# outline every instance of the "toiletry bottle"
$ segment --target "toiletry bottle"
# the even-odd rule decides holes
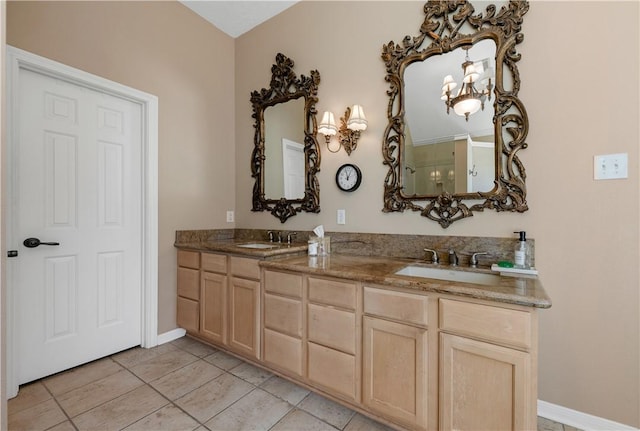
[[[519,234],[519,240],[516,244],[514,251],[514,267],[521,269],[528,268],[530,264],[529,261],[530,252],[529,249],[529,245],[526,241],[526,231],[517,231],[513,233]]]

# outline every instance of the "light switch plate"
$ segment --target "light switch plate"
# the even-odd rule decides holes
[[[346,211],[343,209],[338,209],[337,212],[337,224],[341,225],[345,225],[346,223]]]
[[[628,153],[617,153],[619,154],[598,155],[594,156],[594,179],[598,180],[619,179],[628,178]]]

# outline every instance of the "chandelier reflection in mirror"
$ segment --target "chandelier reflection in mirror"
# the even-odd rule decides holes
[[[452,75],[448,75],[444,78],[441,98],[445,103],[448,115],[451,108],[458,116],[464,116],[467,122],[470,115],[476,113],[479,109],[484,110],[484,106],[485,100],[491,100],[492,80],[493,69],[490,67],[485,67],[486,61],[475,63],[469,60],[469,47],[462,48],[466,50],[465,60],[462,64],[463,76],[463,80],[460,88],[454,97],[452,90],[458,86]],[[485,85],[479,91],[476,87],[476,82]]]

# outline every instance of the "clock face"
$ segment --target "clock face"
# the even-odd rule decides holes
[[[339,168],[336,174],[336,184],[341,190],[350,192],[356,190],[360,185],[362,178],[361,172],[359,168],[355,165],[349,164],[345,164]]]

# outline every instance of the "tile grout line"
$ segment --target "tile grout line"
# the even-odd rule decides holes
[[[166,407],[170,404],[195,421],[198,425],[203,427],[208,430],[208,428],[203,423],[173,401],[150,384],[170,374],[183,369],[199,361],[202,361],[214,367],[219,369],[225,373],[225,370],[205,360],[204,358],[194,354],[181,347],[176,345],[172,341],[171,345],[177,349],[192,355],[198,359],[170,372],[151,381],[147,382],[143,380],[131,370],[123,364],[119,364],[122,366],[138,378],[151,389],[169,402],[169,403],[155,410],[148,415],[145,416],[132,423],[127,425],[127,427],[136,423],[154,413]],[[190,391],[191,392],[198,389],[224,374],[221,374],[217,376]],[[143,361],[132,366],[138,365],[147,361]],[[187,394],[183,394],[179,399]],[[210,354],[216,353],[215,351]],[[217,348],[216,351],[220,351]]]
[[[172,400],[170,399],[155,388],[149,383],[145,382],[146,385],[161,396],[168,401],[169,404],[165,404],[147,415],[137,420],[123,428],[123,429],[136,423],[140,421],[162,409],[168,406],[168,405],[172,405],[192,419],[199,425],[197,426],[204,426],[207,430],[208,428],[196,418],[194,417],[188,412],[183,409]]]
[[[76,431],[78,431],[77,427],[65,410],[59,402],[55,395],[54,395],[44,382],[45,381],[40,382],[47,392],[49,393],[53,400],[72,426]],[[52,426],[47,429],[49,429],[53,428],[65,422],[66,421],[63,421],[59,423]]]

